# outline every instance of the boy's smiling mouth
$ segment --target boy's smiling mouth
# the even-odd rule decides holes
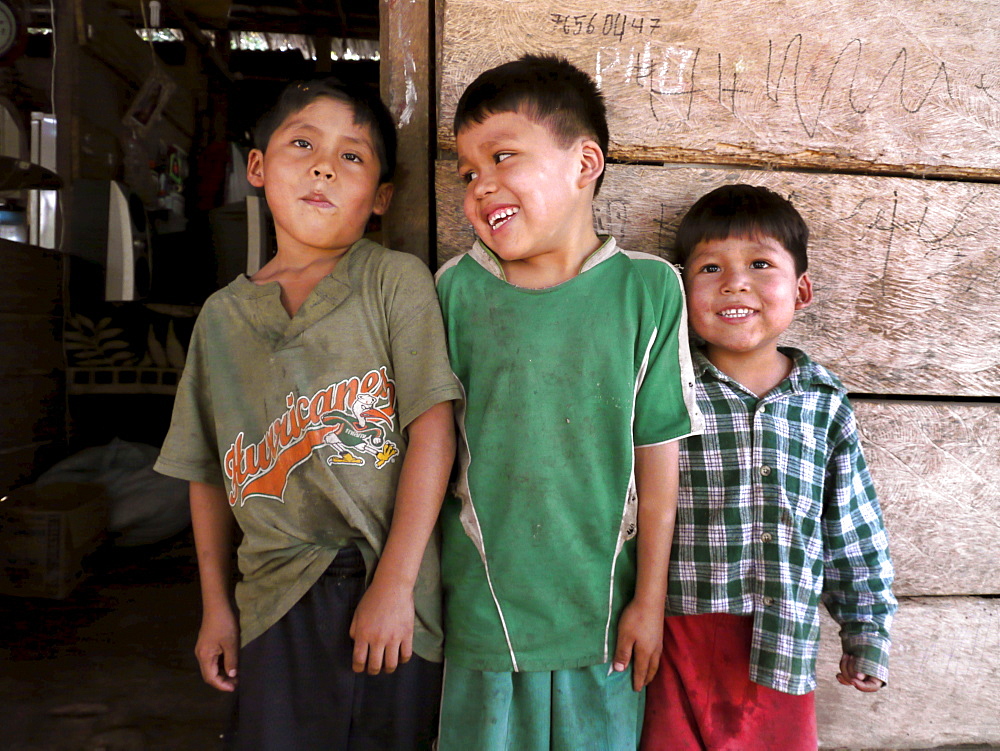
[[[729,320],[739,319],[748,317],[756,313],[753,309],[745,307],[735,307],[724,309],[718,312],[718,315],[723,318]]]
[[[503,226],[508,220],[519,212],[518,207],[504,207],[490,213],[487,217],[487,221],[492,229],[496,230]]]

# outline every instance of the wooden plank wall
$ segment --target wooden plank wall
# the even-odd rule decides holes
[[[1000,315],[994,299],[1000,280],[1000,19],[995,4],[968,0],[876,2],[869,0],[749,0],[721,3],[710,0],[633,0],[610,6],[593,0],[486,2],[482,0],[438,0],[438,162],[435,169],[438,262],[467,249],[474,237],[462,214],[450,123],[460,92],[480,71],[526,52],[561,53],[597,79],[608,100],[612,145],[612,163],[595,208],[595,222],[631,249],[662,253],[669,246],[680,213],[704,192],[727,182],[764,184],[792,198],[812,228],[810,267],[817,301],[800,315],[785,339],[835,369],[852,391],[868,459],[881,496],[897,571],[901,608],[895,624],[891,686],[866,696],[835,683],[839,648],[833,621],[825,622],[817,699],[822,748],[924,748],[944,744],[1000,744],[1000,521]]]
[[[0,275],[0,346],[4,355],[0,362],[0,479],[0,495],[5,495],[9,490],[34,479],[39,469],[65,449],[65,369],[61,342],[63,263],[61,256],[53,251],[0,239],[0,255],[4,260],[4,274]]]

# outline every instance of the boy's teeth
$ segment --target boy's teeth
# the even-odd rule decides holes
[[[736,318],[748,316],[752,314],[754,310],[747,308],[738,308],[734,309],[729,309],[721,311],[720,315],[729,318]]]
[[[512,207],[500,210],[492,214],[488,217],[488,221],[492,229],[495,228],[502,222],[520,211],[516,208]]]

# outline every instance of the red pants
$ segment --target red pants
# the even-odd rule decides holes
[[[752,683],[749,678],[749,662],[752,634],[752,617],[723,614],[690,615],[665,618],[664,650],[656,677],[647,690],[647,694],[641,751],[816,751],[818,745],[813,692],[798,697]]]

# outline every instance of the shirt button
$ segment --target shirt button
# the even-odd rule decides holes
[[[760,535],[760,539],[762,542],[767,543],[771,542],[773,538],[772,534],[766,532]]]
[[[768,607],[774,604],[775,601],[773,597],[765,596],[762,600],[763,605]]]
[[[765,477],[770,475],[772,470],[768,465],[762,465],[759,470],[760,474]]]

